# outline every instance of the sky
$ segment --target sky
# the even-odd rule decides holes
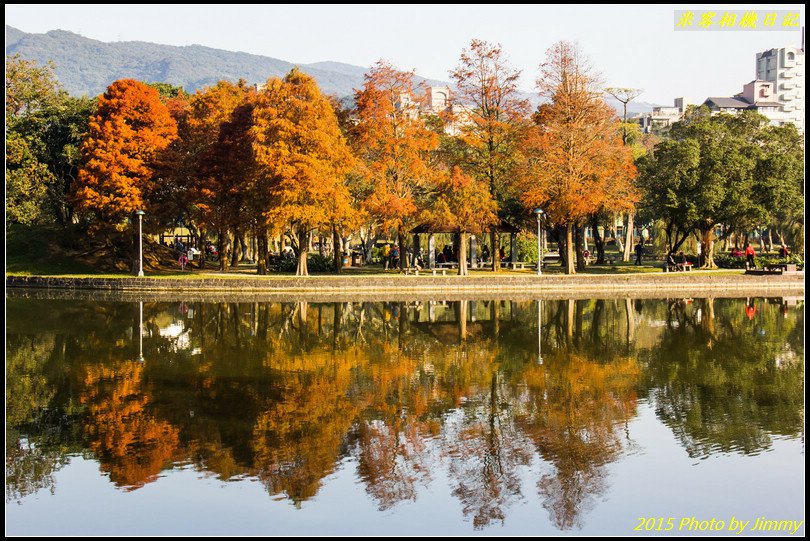
[[[638,101],[667,105],[680,95],[701,103],[707,96],[731,96],[755,76],[755,53],[776,47],[801,44],[801,31],[675,32],[674,9],[712,9],[719,12],[729,9],[778,9],[799,11],[804,24],[803,4],[630,5],[526,6],[494,4],[484,6],[418,5],[281,5],[259,6],[233,4],[217,6],[136,5],[5,5],[6,24],[27,32],[41,33],[60,28],[102,41],[145,41],[178,46],[198,44],[215,48],[259,54],[298,63],[336,61],[368,67],[380,58],[431,79],[448,80],[448,72],[458,64],[459,53],[475,38],[501,44],[512,66],[522,71],[521,88],[532,91],[546,50],[558,40],[577,41],[607,85],[644,89]]]

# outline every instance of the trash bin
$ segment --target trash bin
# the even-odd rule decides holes
[[[350,265],[350,260],[348,254],[344,253],[343,255],[342,262],[343,267],[349,267]]]
[[[352,266],[358,267],[363,265],[363,257],[361,253],[359,252],[352,252]]]

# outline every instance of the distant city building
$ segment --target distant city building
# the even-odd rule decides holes
[[[804,48],[789,47],[776,48],[756,54],[756,79],[743,86],[742,92],[730,97],[709,97],[703,103],[714,113],[734,113],[744,110],[754,110],[766,117],[772,125],[795,124],[802,134],[804,130],[804,93],[805,89],[804,76]],[[684,98],[676,98],[673,107],[654,107],[652,113],[643,113],[633,118],[640,123],[645,133],[668,128],[682,118],[688,104]]]
[[[762,80],[754,80],[745,85],[742,92],[732,97],[710,97],[703,103],[714,113],[736,113],[742,110],[754,110],[769,119],[771,125],[781,125],[789,121],[782,109],[782,104],[776,100],[774,83]]]
[[[661,106],[654,107],[652,112],[648,113],[643,113],[636,118],[640,124],[644,133],[650,133],[662,129],[667,129],[674,123],[681,119],[689,103],[687,99],[683,97],[675,98],[673,107]]]
[[[446,86],[429,86],[425,88],[424,98],[418,98],[410,94],[404,93],[400,95],[398,108],[406,110],[410,119],[422,115],[438,115],[443,119],[446,133],[450,135],[459,135],[461,126],[469,122],[469,110],[465,107],[452,103],[452,93],[450,88]]]
[[[803,48],[789,46],[756,53],[756,79],[775,83],[774,94],[775,99],[780,105],[783,116],[779,119],[779,123],[793,122],[802,133],[804,129],[805,93],[805,73],[804,52]]]
[[[440,87],[428,87],[427,92],[427,108],[431,110],[434,113],[438,114],[447,110],[450,104],[450,88],[445,86]]]

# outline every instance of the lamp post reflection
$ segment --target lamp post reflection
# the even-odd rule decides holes
[[[143,349],[143,301],[139,301],[139,351],[138,362],[144,362]]]
[[[543,365],[542,352],[542,300],[538,298],[537,303],[537,310],[538,332],[538,352],[537,365]]]

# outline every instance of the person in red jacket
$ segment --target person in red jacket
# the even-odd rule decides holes
[[[746,268],[754,268],[755,266],[754,260],[755,252],[752,246],[748,243],[746,243],[744,253],[746,257]]]

